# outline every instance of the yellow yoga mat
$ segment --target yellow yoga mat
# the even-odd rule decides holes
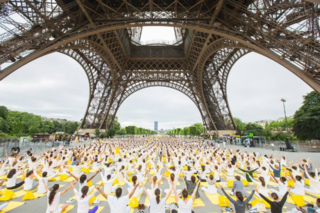
[[[316,198],[311,197],[307,195],[306,195],[304,196],[303,196],[305,201],[309,202],[307,203],[311,203],[315,204],[316,202]]]
[[[73,209],[75,206],[73,205],[69,205],[65,210],[60,213],[66,213]],[[59,205],[60,208],[62,205]]]
[[[139,201],[141,197],[141,195],[144,193],[141,193],[137,198],[138,202],[141,203]],[[130,213],[134,213],[134,210],[136,209],[132,209],[131,208]]]
[[[177,202],[174,196],[170,196],[167,200],[166,203],[168,204],[173,203],[177,203]]]
[[[15,193],[15,196],[13,197],[17,198],[25,195],[26,191],[22,190],[17,191],[13,192]]]
[[[316,198],[311,197],[307,195],[305,195],[303,196],[304,200],[305,201],[309,203],[316,203]],[[294,203],[290,196],[288,196],[287,202],[291,204],[295,204]]]
[[[153,170],[151,170],[150,173],[150,175],[155,175],[155,171]]]
[[[205,206],[205,205],[201,199],[199,197],[197,200],[196,198],[193,202],[193,207],[201,207]],[[167,199],[166,203],[168,204],[172,203],[176,203],[177,202],[175,198],[172,196],[171,196]]]
[[[45,193],[39,193],[35,192],[33,193],[36,198],[37,198],[41,197],[47,194]]]
[[[64,181],[69,182],[76,180],[72,177],[69,177]]]
[[[10,201],[7,207],[6,207],[0,212],[8,212],[23,205],[24,204],[26,203],[24,202]]]
[[[197,198],[199,199],[195,199],[193,202],[193,207],[201,207],[205,206],[205,205],[201,199],[202,198]]]
[[[144,203],[145,207],[146,206],[150,204],[149,199],[147,196]]]
[[[278,184],[277,183],[273,181],[269,181],[268,184],[268,185],[273,186],[278,186]]]
[[[217,205],[219,204],[219,199],[218,201],[219,194],[218,193],[214,194],[209,194],[205,192],[204,191],[205,194],[208,198],[212,204]]]

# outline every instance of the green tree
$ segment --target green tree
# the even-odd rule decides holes
[[[107,130],[105,135],[107,138],[111,138],[114,137],[116,133],[114,129],[112,128],[111,127],[108,131]]]
[[[9,113],[8,109],[4,106],[0,106],[0,118],[3,118],[5,121],[7,118]]]
[[[190,129],[190,135],[195,136],[197,134],[197,130],[195,126],[191,126]]]
[[[296,112],[294,116],[294,121],[293,130],[295,134],[299,139],[303,140],[320,139],[320,96],[317,92],[313,91],[308,94],[304,97],[304,101],[302,106]]]
[[[239,118],[234,118],[234,120],[237,126],[236,135],[244,135],[244,131],[246,130],[246,124],[242,122]]]
[[[190,135],[190,128],[189,127],[186,127],[183,129],[184,135]]]
[[[97,127],[95,130],[95,137],[98,138],[99,138],[100,134],[100,131]]]
[[[4,118],[0,117],[0,132],[7,133],[9,132],[9,127],[7,122]]]
[[[270,140],[272,136],[271,128],[270,127],[268,123],[266,123],[265,128],[264,128],[262,136],[265,136],[267,140]]]
[[[125,135],[126,133],[126,129],[124,128],[122,128],[115,133],[118,135]]]
[[[245,134],[253,133],[254,136],[262,136],[263,134],[263,127],[257,124],[249,123],[246,126],[245,130]]]

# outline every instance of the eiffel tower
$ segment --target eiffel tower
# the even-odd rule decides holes
[[[260,54],[282,65],[320,93],[320,19],[320,7],[315,0],[152,0],[7,0],[0,0],[0,64],[6,64],[0,72],[0,81],[25,64],[51,53],[59,52],[71,57],[81,65],[88,76],[90,93],[87,109],[80,127],[84,131],[98,128],[104,130],[110,128],[121,104],[132,94],[142,89],[155,86],[168,87],[179,91],[188,96],[198,108],[205,128],[212,131],[235,130],[236,126],[231,113],[227,97],[227,79],[233,65],[243,56],[251,52]],[[146,26],[159,26],[174,27],[176,41],[172,42],[163,42],[145,43],[140,40],[142,29]]]

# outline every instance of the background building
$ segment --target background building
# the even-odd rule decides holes
[[[154,131],[158,131],[158,121],[155,121],[154,124]]]

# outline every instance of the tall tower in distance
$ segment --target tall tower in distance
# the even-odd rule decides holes
[[[154,131],[158,131],[158,121],[155,121],[154,124]]]

